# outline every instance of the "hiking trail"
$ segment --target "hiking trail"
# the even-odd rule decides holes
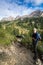
[[[7,47],[0,46],[0,65],[34,65],[33,62],[34,64],[33,58],[33,54],[30,50],[25,48],[24,46],[20,46],[20,43],[11,43],[13,44]]]

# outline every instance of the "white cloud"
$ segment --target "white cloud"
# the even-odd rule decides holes
[[[19,6],[18,4],[14,3],[10,4],[12,3],[8,3],[4,1],[1,3],[0,2],[1,7],[0,5],[0,18],[10,16],[16,17],[16,16],[20,15],[20,16],[28,14],[33,10],[22,5]]]
[[[34,0],[33,3],[34,1],[34,5],[39,5],[43,3],[43,0]]]
[[[34,5],[41,5],[39,4],[43,3],[43,0],[24,0],[24,2],[29,3],[30,2]]]
[[[19,5],[13,2],[14,3],[5,2],[7,1],[3,0],[4,1],[0,2],[0,20],[2,17],[6,17],[11,16],[15,17],[19,15],[20,15],[20,16],[29,14],[33,11],[39,8],[37,6],[35,9],[31,8],[27,8],[27,7],[23,5]],[[24,0],[27,1],[29,2],[29,0]],[[32,1],[33,0],[31,0],[31,1]]]
[[[23,11],[23,15],[28,15],[35,10],[31,8],[29,8]]]

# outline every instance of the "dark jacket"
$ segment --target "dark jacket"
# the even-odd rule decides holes
[[[41,38],[40,34],[36,32],[37,33],[33,33],[32,36],[32,38],[33,42],[37,43]]]

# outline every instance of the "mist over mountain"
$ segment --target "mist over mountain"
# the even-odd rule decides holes
[[[10,21],[15,20],[20,18],[21,20],[25,18],[37,17],[43,17],[43,11],[39,10],[35,10],[37,11],[34,11],[30,14],[22,16],[18,16],[15,18],[11,16],[2,18],[1,21]]]
[[[10,16],[8,17],[4,17],[0,20],[3,21],[10,21],[14,20],[14,17]]]
[[[42,16],[43,18],[43,11],[39,10],[37,10],[33,12],[28,16],[33,17],[41,17]]]

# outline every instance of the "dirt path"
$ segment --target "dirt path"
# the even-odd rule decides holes
[[[33,56],[33,55],[31,51],[26,49],[25,47],[21,47],[19,43],[14,44],[14,43],[8,47],[0,47],[0,65],[34,65],[33,62],[33,58],[32,60]]]

